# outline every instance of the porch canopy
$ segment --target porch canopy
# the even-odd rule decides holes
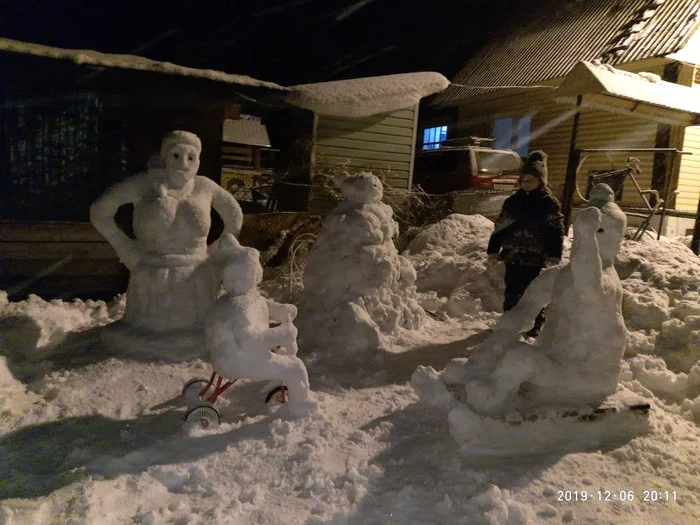
[[[578,96],[582,97],[580,103],[583,107],[593,107],[603,110],[653,120],[657,122],[674,125],[689,126],[700,124],[700,91],[692,88],[664,81],[657,75],[650,73],[633,73],[614,68],[608,65],[581,61],[569,73],[554,94],[554,99],[562,102],[577,103]]]
[[[593,108],[672,125],[689,126],[700,124],[700,90],[664,81],[657,74],[647,73],[633,73],[617,69],[605,64],[581,61],[574,67],[554,93],[554,99],[561,102],[576,104],[577,111],[574,120],[562,204],[562,209],[567,227],[570,221],[576,174],[579,164],[581,151],[576,145],[580,108]],[[666,179],[661,197],[667,202],[670,189],[670,179]],[[700,238],[700,202],[697,217],[694,238]],[[665,154],[669,154],[676,156],[685,152],[666,148]],[[666,210],[664,205],[661,216],[660,230]]]

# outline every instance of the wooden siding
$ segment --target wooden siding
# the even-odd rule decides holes
[[[128,280],[128,270],[120,263],[114,250],[99,232],[88,222],[0,221],[0,290],[6,290],[11,300],[20,300],[33,293],[48,299],[98,298],[110,299],[115,295],[126,291]],[[263,252],[278,241],[281,231],[303,232],[321,219],[306,213],[245,214],[239,240],[244,246],[251,246]]]
[[[686,155],[681,158],[680,171],[678,187],[679,193],[676,199],[676,204],[675,208],[682,211],[695,212],[698,208],[698,202],[700,198],[700,126],[686,127],[683,145],[683,150],[693,153],[690,155]]]
[[[324,116],[319,115],[316,122],[314,156],[314,173],[321,173],[336,166],[348,164],[349,171],[369,170],[382,178],[386,184],[402,189],[409,189],[412,178],[412,160],[414,155],[417,106],[412,108],[396,111],[389,114],[355,119]]]
[[[26,222],[0,221],[0,288],[6,290],[11,298],[21,298],[32,292],[46,297],[69,299],[77,297],[109,298],[120,292],[125,291],[129,272],[119,262],[113,249],[89,222]]]

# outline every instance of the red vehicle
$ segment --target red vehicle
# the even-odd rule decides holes
[[[438,194],[450,192],[481,189],[496,190],[517,190],[523,162],[516,151],[494,149],[482,144],[492,142],[492,139],[485,139],[470,137],[468,145],[453,145],[422,151],[417,154],[414,171],[414,185],[420,185],[425,192]]]

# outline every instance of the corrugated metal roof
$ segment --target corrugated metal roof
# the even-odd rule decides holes
[[[503,27],[494,34],[492,40],[468,62],[453,80],[453,84],[484,87],[510,85],[527,85],[565,76],[578,61],[599,59],[606,63],[615,65],[668,55],[679,50],[699,24],[700,0],[542,0],[522,0],[511,12]],[[486,93],[493,89],[477,89],[452,85],[436,97],[433,104],[440,105],[454,104],[466,98]]]

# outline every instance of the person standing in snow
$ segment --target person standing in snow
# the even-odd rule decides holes
[[[540,273],[544,267],[558,264],[562,255],[564,232],[563,217],[560,204],[547,187],[547,154],[538,150],[532,152],[525,161],[520,179],[520,188],[516,193],[505,200],[487,247],[488,259],[493,262],[501,260],[505,263],[505,292],[503,310],[508,311],[516,305],[529,285]],[[527,335],[536,336],[544,321],[544,309],[535,320],[534,326]]]

